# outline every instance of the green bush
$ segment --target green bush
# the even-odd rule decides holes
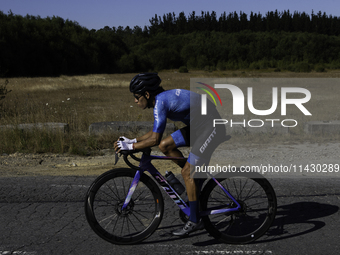
[[[260,69],[266,69],[270,67],[270,64],[268,60],[264,59],[263,59],[259,61]]]
[[[188,70],[186,66],[182,66],[179,68],[179,72],[182,73],[188,73]]]
[[[216,69],[219,71],[225,71],[226,69],[226,65],[225,61],[221,61],[219,60],[216,66]]]
[[[0,100],[3,100],[10,91],[11,93],[11,90],[7,90],[8,80],[6,80],[4,84],[0,85]]]
[[[327,65],[327,68],[332,69],[340,69],[340,62],[338,61],[333,61]]]
[[[305,62],[299,62],[295,64],[291,64],[288,68],[289,71],[298,72],[311,72],[312,68],[313,67],[309,64]]]
[[[324,66],[322,65],[318,65],[315,69],[316,72],[325,72],[326,70]]]
[[[0,153],[4,153],[4,152],[8,154],[16,152],[30,153],[63,153],[67,151],[68,147],[67,135],[63,133],[57,133],[46,130],[33,129],[28,131],[17,128],[10,128],[6,129],[0,129]],[[79,139],[76,140],[78,143]]]
[[[211,72],[216,71],[216,67],[212,65],[213,66],[208,65],[204,67],[204,71]]]
[[[0,119],[1,117],[1,116],[4,111],[3,107],[3,103],[2,100],[5,99],[7,94],[11,92],[12,91],[7,89],[8,80],[7,80],[3,83],[5,84],[0,84]]]
[[[259,70],[260,68],[260,66],[258,62],[254,62],[250,64],[249,67],[251,69]]]

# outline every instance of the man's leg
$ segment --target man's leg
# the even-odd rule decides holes
[[[168,137],[162,140],[159,145],[159,149],[167,156],[170,157],[183,157],[183,154],[178,149],[176,145],[174,140],[173,140],[172,136],[168,136]],[[182,159],[184,160],[173,160],[173,162],[174,162],[182,168],[185,166],[186,159]]]
[[[190,173],[193,169],[194,167],[188,162],[187,161],[182,169],[181,173],[185,183],[187,191],[187,193],[189,201],[196,201],[197,199],[197,192],[196,188],[195,179],[193,178],[191,178]]]
[[[190,215],[189,220],[184,227],[173,232],[173,235],[179,236],[183,236],[187,234],[196,230],[203,229],[203,223],[199,221],[199,204],[197,200],[197,191],[195,181],[190,175],[190,171],[194,168],[186,159],[182,160],[172,160],[182,168],[182,176],[185,182],[186,189],[189,201],[190,211]],[[185,130],[190,128],[185,128],[175,132],[170,136],[161,141],[159,147],[162,152],[167,156],[172,157],[183,157],[183,155],[178,149],[178,147],[188,145],[188,138],[189,134],[187,130]],[[176,143],[174,139],[178,142]]]
[[[173,231],[172,234],[176,236],[184,236],[194,231],[203,229],[203,224],[202,220],[200,223],[199,210],[199,204],[197,198],[197,187],[194,179],[190,177],[190,172],[193,168],[193,166],[188,162],[186,162],[185,165],[182,170],[182,176],[185,182],[188,198],[189,199],[190,213],[189,221],[185,224],[183,228]]]
[[[189,220],[195,223],[198,223],[200,219],[199,214],[199,205],[197,195],[197,187],[194,179],[190,176],[190,172],[193,170],[193,166],[188,162],[187,161],[185,165],[182,169],[182,176],[185,182],[186,189],[190,207],[190,215]]]

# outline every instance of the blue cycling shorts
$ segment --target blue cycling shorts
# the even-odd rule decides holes
[[[190,126],[187,126],[171,134],[172,137],[177,147],[192,146],[192,148],[187,161],[192,165],[196,166],[200,166],[204,164],[208,164],[213,153],[216,148],[223,142],[226,135],[225,133],[226,131],[224,125],[219,125],[215,127],[211,124],[206,125],[198,130],[193,134],[190,131]]]

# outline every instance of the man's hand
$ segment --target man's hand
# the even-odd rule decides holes
[[[126,138],[125,136],[121,136],[120,138],[119,136],[119,141],[122,141],[126,143],[133,144],[131,143],[136,143],[137,141],[137,139],[136,138],[132,139]]]
[[[131,151],[132,149],[133,151],[133,144],[138,142],[136,138],[132,139],[127,138],[124,136],[120,136],[118,140],[114,142],[114,148],[116,152],[116,153],[120,152],[120,150],[128,150],[130,149],[125,149],[126,148],[131,148],[131,147],[132,146],[132,147]],[[124,144],[125,145],[120,144],[119,146],[118,143],[120,143],[123,142]],[[132,145],[130,146],[128,146],[125,144],[129,144]],[[124,147],[124,149],[123,148],[121,147]]]
[[[118,141],[117,143],[117,147],[116,145],[115,149],[118,154],[121,150],[134,150],[134,148],[133,143],[127,143],[122,141]]]

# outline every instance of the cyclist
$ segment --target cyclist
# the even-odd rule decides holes
[[[218,145],[222,142],[226,135],[226,131],[224,125],[218,125],[213,128],[213,119],[222,119],[216,109],[214,104],[207,100],[207,115],[201,115],[201,95],[190,91],[181,89],[165,90],[160,86],[161,80],[157,73],[144,73],[136,75],[131,81],[130,86],[130,92],[134,94],[136,104],[142,109],[153,108],[154,120],[153,130],[140,137],[132,139],[121,137],[115,144],[115,149],[117,153],[121,150],[135,150],[151,147],[158,145],[160,149],[166,156],[173,157],[183,157],[182,153],[177,148],[187,146],[192,146],[192,148],[187,161],[183,160],[174,160],[182,169],[181,173],[184,180],[189,201],[190,211],[189,221],[181,228],[172,232],[173,235],[182,236],[203,228],[203,224],[199,216],[198,191],[199,191],[192,174],[195,166],[209,162],[212,153]],[[162,140],[162,136],[165,129],[167,118],[174,121],[181,121],[188,126],[176,131],[169,136]]]

